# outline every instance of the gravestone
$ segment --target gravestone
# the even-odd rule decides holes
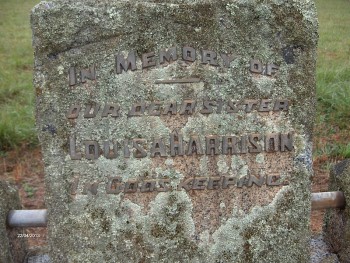
[[[45,164],[50,256],[54,262],[309,262],[310,177],[312,173],[311,148],[312,130],[315,107],[315,66],[317,35],[317,22],[313,1],[208,1],[171,0],[165,1],[60,1],[40,2],[32,11],[33,45],[35,49],[35,66],[34,81],[37,98],[36,118]]]
[[[341,262],[350,262],[350,249],[349,245],[350,241],[350,228],[349,224],[350,214],[349,200],[350,192],[350,159],[346,159],[333,166],[331,170],[330,169],[329,191],[339,191],[343,192],[346,199],[346,205],[344,209],[328,209],[325,215],[324,222],[323,230],[325,234],[325,239],[331,249],[331,252],[335,253],[338,257]]]

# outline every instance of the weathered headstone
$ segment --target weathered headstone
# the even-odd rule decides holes
[[[315,63],[317,36],[317,23],[313,1],[179,1],[62,1],[41,2],[34,8],[32,15],[33,43],[35,50],[35,85],[37,97],[37,123],[46,166],[47,202],[49,213],[49,238],[51,258],[56,262],[308,262],[311,161],[311,137],[315,104]]]
[[[346,200],[346,205],[344,209],[329,209],[325,215],[324,226],[325,240],[327,241],[332,252],[337,254],[339,258],[340,262],[350,262],[350,224],[349,226],[350,218],[350,206],[349,202],[350,192],[350,159],[346,159],[332,167],[330,174],[329,191],[341,191],[344,193]]]

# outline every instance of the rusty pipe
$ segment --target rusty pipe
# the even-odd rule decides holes
[[[345,208],[346,203],[344,193],[340,191],[337,191],[333,192],[326,192],[312,193],[311,198],[311,204],[312,210],[324,209],[329,208],[338,208],[342,209]]]

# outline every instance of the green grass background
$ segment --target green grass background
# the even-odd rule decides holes
[[[316,4],[318,12],[319,26],[319,39],[318,50],[317,73],[317,116],[315,128],[315,145],[314,156],[327,156],[333,158],[350,158],[350,0],[317,0]]]
[[[0,151],[8,150],[24,144],[34,145],[38,143],[34,122],[34,92],[32,82],[33,54],[33,50],[31,46],[31,32],[29,18],[31,8],[40,1],[27,0],[23,1],[15,0],[0,0]]]
[[[317,70],[317,91],[318,109],[315,131],[316,143],[315,156],[323,156],[350,157],[349,129],[350,115],[350,0],[316,0],[319,19],[319,40]],[[34,109],[35,101],[32,83],[33,51],[31,45],[31,34],[29,16],[31,8],[40,1],[34,0],[0,0],[0,151],[4,152],[25,145],[37,146],[38,142],[34,122]]]

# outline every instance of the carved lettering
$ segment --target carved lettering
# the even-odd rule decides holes
[[[236,181],[237,181],[235,177],[225,177],[224,175],[223,179],[222,188],[225,189],[229,188],[229,186],[234,185],[236,185]]]
[[[204,107],[200,112],[200,113],[205,114],[209,114],[213,113],[213,108],[211,107],[216,106],[216,101],[204,101],[203,103],[203,107]]]
[[[69,141],[69,150],[70,158],[73,160],[81,160],[82,156],[81,157],[81,153],[77,152],[76,149],[76,137],[77,136],[74,135],[70,136]]]
[[[232,55],[230,54],[226,54],[222,53],[220,55],[223,60],[224,64],[224,68],[225,67],[229,68],[230,67],[230,63],[236,58]]]
[[[271,175],[273,176],[268,176],[266,182],[267,185],[270,186],[278,186],[284,184],[281,182],[279,182],[280,177],[275,175]]]
[[[262,147],[259,143],[259,142],[261,139],[261,135],[259,134],[251,134],[249,137],[250,146],[248,146],[249,152],[252,153],[260,153],[262,151]]]
[[[220,153],[219,150],[220,143],[219,138],[218,136],[207,136],[206,139],[206,154],[209,155],[218,155]]]
[[[247,153],[248,148],[247,145],[248,141],[248,137],[246,134],[245,136],[241,136],[241,142],[240,140],[241,148],[241,152],[239,152],[243,154]]]
[[[82,194],[84,195],[88,195],[86,194],[90,193],[93,195],[96,195],[98,191],[98,187],[100,182],[94,182],[92,183],[86,183],[83,190]]]
[[[121,74],[123,70],[127,72],[130,68],[133,72],[134,71],[137,69],[136,62],[136,58],[135,51],[131,51],[128,55],[129,56],[125,59],[123,55],[120,54],[116,56],[116,72],[117,74]]]
[[[152,102],[148,109],[149,115],[154,116],[159,116],[160,114],[160,108],[161,102],[157,101],[153,102]]]
[[[274,105],[274,109],[272,110],[277,111],[288,111],[289,109],[289,104],[288,100],[276,100]]]
[[[218,66],[217,57],[217,56],[216,52],[208,50],[202,50],[202,63],[204,64],[208,64],[209,62],[209,64],[214,66]]]
[[[271,111],[270,110],[270,105],[269,105],[271,102],[271,100],[263,99],[265,100],[261,100],[260,106],[258,110],[258,111],[263,112]]]
[[[99,146],[97,141],[83,141],[83,142],[85,145],[85,158],[89,160],[94,160],[99,158]]]
[[[158,155],[162,157],[166,157],[167,156],[165,146],[162,140],[163,139],[155,139],[153,142],[150,152],[151,152],[151,157],[156,157],[154,156]]]
[[[175,132],[170,134],[170,155],[173,156],[177,155],[181,156],[184,155],[184,149],[183,144],[182,135]]]
[[[161,66],[166,66],[178,59],[177,51],[177,47],[171,47],[167,49],[165,48],[159,50],[159,61],[156,61],[156,52],[152,51],[141,55],[142,69],[157,66],[158,63]],[[238,56],[226,53],[219,53],[215,51],[203,49],[199,51],[201,55],[201,63],[216,67],[219,66],[226,68],[230,68],[232,63]],[[135,51],[130,51],[126,59],[122,54],[115,55],[116,73],[120,75],[123,71],[127,72],[130,68],[133,71],[138,69],[136,61],[137,57]],[[250,65],[249,68],[250,72],[272,77],[278,72],[279,66],[272,63],[263,63],[255,58],[249,61]],[[188,46],[181,47],[182,55],[182,60],[186,62],[195,62],[197,58],[197,51],[195,48]],[[71,67],[69,71],[69,83],[71,86],[76,84],[76,77],[75,68]],[[222,61],[219,62],[220,56]],[[162,81],[157,84],[163,83]]]
[[[125,158],[129,158],[130,156],[129,141],[130,140],[125,139],[124,141],[124,145],[123,150],[124,156]]]
[[[105,141],[104,144],[104,157],[108,159],[113,159],[117,157],[118,155],[118,148],[116,143],[113,144],[113,148],[112,151],[110,147],[110,143],[109,141]]]
[[[265,176],[263,176],[257,177],[253,175],[250,175],[246,186],[250,187],[254,184],[260,187],[262,186],[265,181]]]
[[[178,190],[181,190],[183,188],[187,191],[191,190],[193,186],[193,182],[194,180],[193,178],[189,178],[181,182],[180,183],[178,186]]]
[[[69,72],[69,85],[72,86],[76,85],[77,81],[76,76],[76,72],[75,67],[70,67]]]
[[[181,115],[186,114],[190,115],[194,113],[196,102],[197,101],[189,100],[184,100],[181,107],[180,112],[179,112]]]
[[[83,83],[84,83],[88,80],[96,80],[96,72],[95,67],[94,65],[86,69],[81,69],[80,72],[80,82]],[[78,84],[77,76],[75,67],[70,67],[69,72],[69,85],[72,86]]]
[[[246,112],[248,113],[251,112],[254,106],[258,104],[258,100],[245,100],[244,103],[245,106],[246,104],[245,111]]]
[[[193,184],[192,189],[195,190],[204,190],[206,188],[205,184],[208,180],[208,178],[204,177],[197,177],[193,180]]]
[[[272,152],[279,152],[293,151],[294,149],[292,132],[286,134],[274,133],[265,135],[252,133],[239,136],[231,135],[224,136],[208,135],[204,137],[205,141],[203,145],[199,136],[195,135],[190,136],[188,142],[184,142],[182,134],[176,130],[169,134],[169,138],[157,138],[148,141],[141,138],[130,139],[132,146],[129,145],[129,139],[125,139],[120,142],[106,141],[100,146],[97,140],[88,140],[82,141],[85,151],[85,158],[89,160],[97,160],[101,154],[108,159],[116,159],[121,153],[124,158],[129,158],[132,150],[134,158],[143,158],[147,156],[149,150],[149,157],[153,158],[157,156],[163,157],[172,156],[170,157],[181,156],[203,155],[204,154],[213,156],[221,154],[226,155],[231,155],[251,153]],[[75,135],[71,135],[68,142],[69,146],[69,153],[71,160],[81,160],[82,154],[77,150],[76,139]]]
[[[153,192],[155,189],[156,184],[156,180],[145,180],[144,182],[143,180],[141,187],[140,192]]]
[[[82,69],[80,72],[80,79],[82,83],[85,83],[87,79],[90,80],[94,80],[96,79],[96,75],[95,66],[92,66],[87,69]]]
[[[146,153],[145,149],[140,145],[146,142],[145,141],[144,139],[133,139],[133,147],[135,148],[134,155],[135,158],[143,158],[147,156],[147,151]]]
[[[118,105],[112,104],[106,104],[104,108],[101,116],[104,117],[108,117],[109,114],[112,117],[119,117],[119,113],[120,107]]]
[[[267,134],[265,138],[265,151],[268,152],[275,152],[279,151],[280,147],[280,134]]]
[[[70,185],[70,194],[72,195],[76,195],[77,193],[78,186],[79,182],[79,177],[74,177],[73,181]]]
[[[96,115],[100,107],[100,105],[99,104],[96,104],[92,105],[87,105],[84,113],[84,118],[92,118],[96,117]]]
[[[227,113],[237,113],[239,111],[238,102],[236,102],[228,101]]]
[[[164,64],[166,60],[169,64],[170,63],[177,60],[177,56],[176,47],[171,47],[173,48],[170,48],[166,51],[160,51],[159,54],[159,60],[160,64]]]
[[[201,155],[203,154],[203,150],[198,136],[191,136],[188,144],[187,155],[193,155],[191,154],[196,153],[197,155]]]
[[[157,190],[159,192],[166,192],[170,190],[169,183],[170,185],[170,179],[163,179],[158,181],[159,187]]]
[[[127,193],[133,193],[137,192],[138,186],[138,181],[137,181],[131,180],[133,181],[127,181],[125,184],[124,192]]]
[[[288,150],[289,151],[293,151],[293,134],[291,133],[287,133],[289,134],[281,134],[281,152],[284,152]]]
[[[224,105],[224,101],[220,100],[219,100],[218,100],[217,104],[218,103],[217,108],[217,112],[219,115],[222,111],[223,105]]]
[[[220,188],[221,178],[222,177],[209,177],[208,186],[206,187],[210,190],[215,190]]]
[[[271,175],[267,176],[259,175],[249,175],[238,179],[235,177],[228,177],[224,176],[218,177],[200,177],[188,178],[181,181],[173,190],[181,191],[183,190],[187,191],[196,190],[224,190],[233,187],[241,188],[246,187],[261,187],[264,185],[272,187],[288,185],[288,181],[281,181],[280,175]],[[118,176],[113,177],[108,177],[108,181],[106,182],[105,191],[106,194],[117,194],[121,193],[130,194],[138,192],[142,193],[161,192],[166,192],[171,190],[170,179],[151,179],[141,180],[131,179],[123,183],[122,177]],[[86,195],[90,194],[93,195],[97,195],[101,181],[95,181],[91,182],[85,182],[81,194]],[[75,176],[70,185],[70,195],[77,195],[79,178]]]
[[[277,65],[273,64],[267,64],[266,71],[266,75],[271,76],[273,75],[278,71],[279,67]]]
[[[144,114],[146,107],[145,103],[141,102],[142,103],[134,103],[132,106],[131,110],[130,110],[128,115],[129,117],[136,116],[142,116]]]
[[[120,177],[110,177],[106,185],[106,193],[109,194],[118,194],[122,192],[123,192],[124,184],[123,182],[122,184],[122,178]]]
[[[258,112],[287,111],[289,110],[289,101],[285,99],[273,100],[268,99],[256,100],[233,101],[213,100],[204,100],[201,105],[202,107],[197,110],[197,100],[184,99],[179,106],[179,113],[177,102],[174,101],[170,102],[154,101],[149,103],[143,102],[137,102],[132,104],[127,116],[132,117],[144,116],[147,108],[147,113],[149,116],[172,115],[180,114],[181,115],[192,115],[198,112],[204,114],[221,113],[225,104],[226,107],[226,113],[237,113],[241,110],[243,110],[247,113],[257,110]],[[101,117],[104,118],[110,116],[114,118],[121,116],[121,110],[119,104],[107,103],[103,107]],[[85,105],[84,114],[84,118],[95,118],[100,109],[100,104],[93,102],[92,103]],[[72,104],[65,115],[69,119],[74,119],[78,118],[81,110],[81,106],[77,104]]]
[[[268,63],[266,64],[261,63],[259,60],[254,59],[250,61],[250,70],[252,73],[256,73],[261,74],[268,76],[272,76],[276,74],[279,68],[277,65]]]
[[[182,55],[183,59],[183,60],[191,62],[194,62],[196,59],[196,50],[194,48],[190,47],[183,47]]]
[[[171,102],[167,104],[164,107],[163,112],[162,110],[162,115],[168,115],[169,112],[171,115],[175,115],[177,112],[177,103],[175,102]]]
[[[247,185],[248,179],[246,176],[241,178],[237,181],[237,188],[242,188],[242,187]]]
[[[151,67],[156,65],[156,61],[154,60],[155,54],[154,52],[152,52],[148,53],[142,54],[142,68],[146,68]]]
[[[223,147],[222,145],[223,150],[223,154],[227,155],[238,154],[240,151],[238,144],[238,138],[235,136],[223,136]]]
[[[250,71],[254,73],[261,73],[263,72],[263,68],[262,63],[258,60],[254,59],[250,61]]]
[[[74,119],[78,117],[79,115],[80,109],[81,109],[80,105],[72,105],[69,109],[69,110],[66,115],[68,119]]]

